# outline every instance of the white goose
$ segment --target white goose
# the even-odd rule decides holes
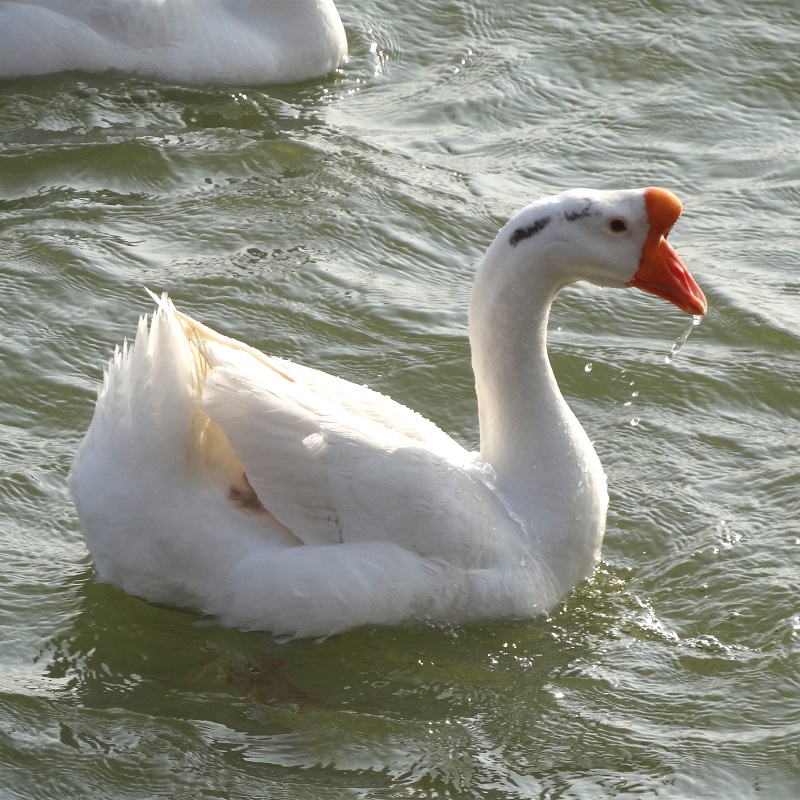
[[[92,72],[117,70],[170,81],[257,84],[288,83],[321,76],[338,67],[347,57],[347,40],[334,0],[0,0],[0,78],[39,75],[69,70]]]
[[[666,190],[651,188],[628,191],[576,190],[535,202],[510,219],[489,248],[477,273],[470,306],[469,329],[480,414],[481,452],[469,453],[427,419],[370,389],[260,352],[217,333],[177,311],[165,295],[149,327],[142,317],[133,346],[117,350],[107,370],[91,426],[76,455],[70,482],[98,577],[150,601],[197,608],[235,626],[298,636],[331,634],[355,626],[427,618],[459,622],[496,617],[525,617],[546,612],[594,568],[604,531],[607,497],[605,477],[591,443],[560,393],[546,353],[546,325],[551,304],[561,288],[580,279],[611,287],[634,286],[659,295],[691,314],[705,314],[706,299],[665,237],[681,212],[680,200]]]

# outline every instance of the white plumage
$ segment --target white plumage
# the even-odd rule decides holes
[[[594,566],[602,538],[607,500],[604,474],[588,438],[560,395],[545,352],[546,322],[551,302],[560,287],[580,277],[613,286],[639,285],[697,314],[705,311],[705,299],[663,236],[681,211],[677,198],[659,189],[624,192],[572,192],[528,206],[506,225],[488,251],[476,279],[470,311],[470,330],[481,423],[481,453],[469,453],[431,422],[371,389],[265,354],[215,332],[176,310],[164,295],[150,325],[141,319],[134,344],[117,351],[108,368],[92,424],[77,453],[71,478],[78,511],[100,578],[148,600],[198,608],[232,625],[294,635],[326,635],[365,623],[388,624],[421,617],[461,622],[489,617],[528,616],[547,611]],[[625,231],[610,227],[623,219]]]
[[[38,75],[69,70],[92,72],[116,70],[170,81],[196,83],[282,84],[321,76],[337,68],[347,57],[346,35],[333,0],[0,0],[0,77]]]

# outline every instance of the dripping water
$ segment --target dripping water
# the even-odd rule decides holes
[[[688,339],[693,329],[701,323],[703,318],[701,315],[694,315],[690,324],[686,330],[675,340],[668,355],[664,359],[665,363],[670,364],[672,363],[675,357],[682,348]]]

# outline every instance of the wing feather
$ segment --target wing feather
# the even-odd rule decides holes
[[[477,567],[494,562],[500,548],[507,552],[510,537],[497,537],[497,520],[508,529],[508,515],[471,455],[428,420],[376,392],[322,373],[238,348],[230,349],[225,342],[204,340],[204,353],[211,368],[203,391],[202,408],[220,426],[245,469],[249,481],[263,505],[307,544],[331,544],[345,542],[393,542],[412,552],[467,567]]]

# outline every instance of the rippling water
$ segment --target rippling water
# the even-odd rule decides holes
[[[794,798],[800,795],[800,529],[800,279],[796,261],[800,194],[800,12],[794,0],[559,3],[340,1],[352,49],[349,65],[329,79],[281,89],[171,86],[128,77],[71,74],[0,83],[0,513],[0,794],[3,798],[170,797]],[[228,630],[192,614],[149,606],[95,581],[64,481],[75,449],[88,423],[102,364],[150,305],[141,286],[170,291],[184,309],[236,338],[378,388],[428,415],[468,446],[478,441],[464,310],[475,265],[500,223],[529,199],[573,186],[618,187],[661,184],[682,196],[686,212],[671,238],[708,295],[712,311],[669,364],[664,359],[689,322],[673,308],[643,294],[576,287],[563,294],[552,314],[551,353],[559,381],[597,447],[610,478],[611,508],[602,564],[547,620],[453,628],[363,629],[324,641],[280,644],[267,635]]]

